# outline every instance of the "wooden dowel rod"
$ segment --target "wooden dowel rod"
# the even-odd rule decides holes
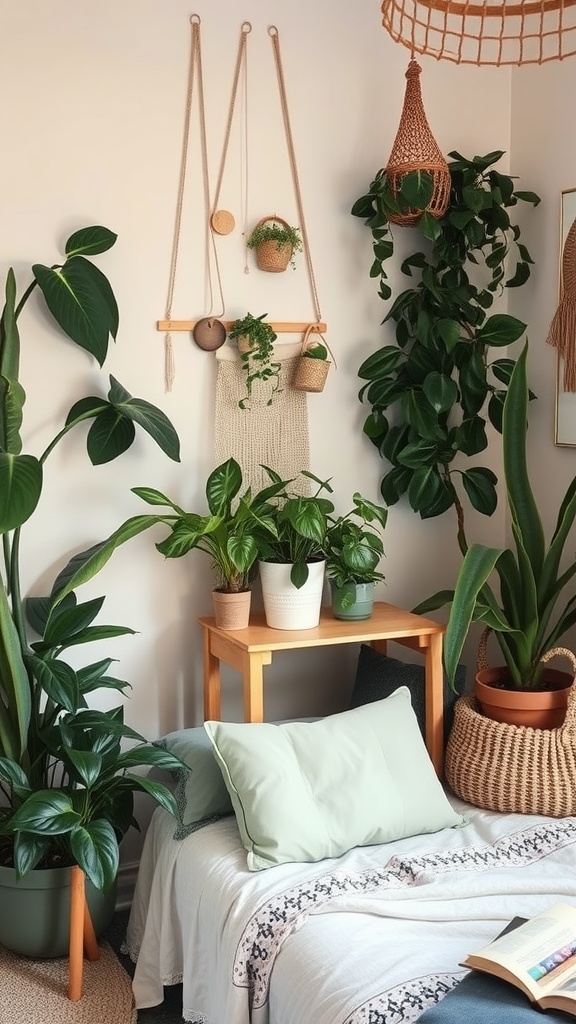
[[[87,901],[85,899],[83,926],[83,942],[86,955],[89,961],[93,962],[100,959],[100,950],[94,929]]]
[[[198,321],[194,320],[171,320],[169,321],[163,320],[157,322],[157,331],[164,332],[192,331]],[[302,333],[310,326],[310,322],[271,322],[270,325],[276,333]],[[323,333],[327,330],[327,325],[323,322],[312,324],[311,331]],[[226,331],[232,330],[233,321],[221,321]]]
[[[69,974],[68,997],[71,1001],[79,1001],[82,995],[83,957],[85,890],[85,879],[83,871],[75,864],[70,870],[70,927],[69,950]]]

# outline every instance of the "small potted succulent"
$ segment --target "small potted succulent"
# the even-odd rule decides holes
[[[337,619],[367,620],[372,614],[375,583],[384,579],[384,575],[377,569],[384,552],[380,531],[386,526],[388,511],[384,506],[376,505],[356,492],[353,496],[354,507],[344,515],[334,518],[329,516],[329,524],[325,539],[326,572],[331,588],[333,613]]]
[[[241,359],[241,365],[246,377],[246,394],[238,403],[240,408],[244,410],[250,409],[254,382],[270,383],[271,391],[266,404],[271,405],[275,394],[280,392],[280,375],[281,363],[273,359],[275,341],[277,336],[271,324],[265,322],[266,314],[255,317],[248,311],[245,316],[234,320],[229,335],[231,339],[236,340]]]
[[[248,248],[255,250],[259,269],[269,272],[277,273],[285,271],[290,264],[295,269],[294,254],[302,250],[303,244],[299,228],[290,226],[286,221],[279,217],[265,217],[258,222],[249,237],[247,243]]]

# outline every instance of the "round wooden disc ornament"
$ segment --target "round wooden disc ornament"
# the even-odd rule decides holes
[[[223,345],[226,339],[226,329],[221,321],[213,317],[208,317],[198,320],[192,331],[193,338],[198,347],[206,351],[214,351]]]
[[[211,217],[211,224],[212,228],[217,234],[226,235],[232,232],[235,226],[235,219],[232,213],[226,210],[221,209],[214,212]]]

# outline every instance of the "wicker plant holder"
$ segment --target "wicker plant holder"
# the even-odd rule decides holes
[[[450,197],[451,179],[447,164],[431,132],[423,106],[419,76],[422,69],[415,60],[411,60],[406,71],[407,82],[402,113],[397,133],[386,168],[386,172],[392,193],[397,194],[404,176],[410,171],[424,171],[432,176],[434,187],[432,198],[426,209],[429,214],[435,218],[441,218],[446,212]],[[402,214],[389,214],[389,221],[404,226],[414,226],[421,218],[423,210],[412,209]]]
[[[569,692],[565,721],[560,727],[553,729],[536,729],[496,722],[483,716],[474,697],[462,697],[456,701],[454,719],[447,746],[445,762],[445,779],[458,797],[476,806],[505,813],[541,814],[556,817],[576,815],[576,682]],[[556,648],[543,657],[543,662],[560,653],[569,658],[576,674],[576,656],[566,648]]]
[[[251,591],[228,592],[213,590],[213,599],[215,623],[218,628],[231,631],[244,629],[248,627],[251,604]]]
[[[280,245],[274,240],[269,240],[259,244],[256,248],[256,253],[257,265],[260,270],[273,273],[277,273],[286,271],[293,253],[293,247],[288,244]],[[274,216],[268,216],[261,219],[256,226],[256,228],[264,226],[267,223],[275,223],[283,226],[289,228],[288,223],[280,217]]]
[[[295,389],[312,393],[321,393],[325,385],[331,364],[331,360],[310,358],[306,354],[307,349],[315,343],[310,337],[315,325],[309,325],[304,333],[300,357],[297,362],[292,385]],[[323,336],[316,330],[316,335],[322,339],[323,344],[330,350]]]

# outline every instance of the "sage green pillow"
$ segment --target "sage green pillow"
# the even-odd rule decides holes
[[[464,819],[452,809],[437,778],[422,738],[406,686],[398,689],[389,698],[311,723],[268,724],[204,722],[233,805],[250,870],[257,870],[288,862],[311,862],[339,856],[353,847],[384,843],[400,838],[464,824]]]

